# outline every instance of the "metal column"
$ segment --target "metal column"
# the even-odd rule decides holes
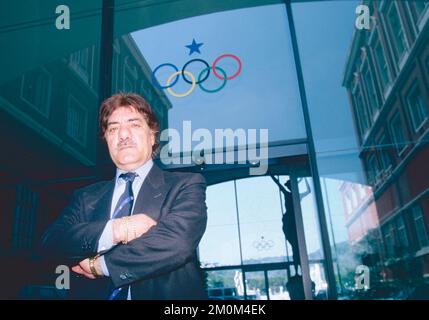
[[[299,51],[291,4],[291,0],[285,0],[286,10],[291,38],[291,41],[295,63],[298,82],[306,131],[308,144],[308,149],[310,169],[313,177],[314,191],[318,215],[322,247],[324,255],[325,269],[328,286],[328,299],[337,299],[336,283],[333,264],[328,231],[323,201],[322,191],[319,174],[315,149],[307,100]]]

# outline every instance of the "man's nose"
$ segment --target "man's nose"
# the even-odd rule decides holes
[[[119,129],[118,135],[119,133],[119,137],[121,140],[125,140],[129,138],[130,138],[130,131],[128,127],[129,126],[121,126]]]

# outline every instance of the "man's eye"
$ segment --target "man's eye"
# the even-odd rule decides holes
[[[139,128],[142,126],[140,124],[136,123],[132,123],[131,126],[133,128]]]
[[[117,127],[111,127],[113,128],[109,128],[108,131],[109,133],[113,133],[117,131]]]

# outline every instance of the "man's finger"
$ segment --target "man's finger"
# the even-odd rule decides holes
[[[90,273],[86,272],[80,265],[76,265],[72,267],[72,271],[73,271],[86,277],[87,278],[91,279],[95,279],[95,276]]]
[[[77,272],[75,273],[83,274],[84,272],[80,266],[78,265],[76,265],[72,267],[72,271]]]

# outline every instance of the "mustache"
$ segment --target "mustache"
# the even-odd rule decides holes
[[[124,141],[120,141],[117,145],[116,148],[119,149],[125,146],[135,147],[136,145],[134,141],[128,140],[122,140]]]

